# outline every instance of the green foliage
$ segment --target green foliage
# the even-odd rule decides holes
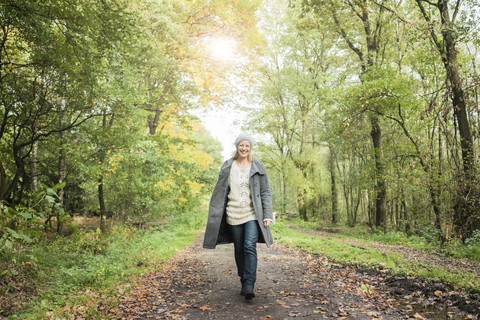
[[[38,142],[48,140],[59,133],[74,128],[91,117],[96,113],[95,106],[102,94],[102,86],[105,82],[105,61],[111,58],[112,53],[111,49],[123,41],[129,42],[128,30],[125,26],[129,23],[129,15],[125,12],[121,2],[115,1],[84,1],[75,6],[65,5],[64,1],[51,1],[47,3],[32,1],[24,1],[20,4],[2,6],[2,52],[8,53],[1,57],[2,78],[1,85],[5,89],[0,96],[2,127],[0,138],[2,183],[0,185],[0,200],[12,207],[22,202],[25,190],[33,175],[37,178],[38,172],[33,172],[29,169],[31,152]],[[45,182],[50,185],[57,182],[53,179]],[[35,159],[35,163],[42,163]]]
[[[61,183],[51,188],[41,184],[41,189],[36,193],[34,199],[36,201],[28,206],[19,205],[15,209],[7,206],[0,203],[1,214],[0,227],[0,249],[1,247],[0,256],[15,254],[17,247],[22,248],[40,240],[43,235],[43,223],[48,217],[53,215],[62,217],[65,216],[65,212],[59,202],[57,191],[65,187],[65,183]]]
[[[457,239],[453,239],[449,242],[444,250],[455,257],[462,258],[466,257],[473,260],[480,261],[480,230],[475,230],[471,238],[467,238],[464,243]]]
[[[29,276],[30,283],[38,288],[38,296],[33,298],[29,304],[9,318],[37,319],[44,318],[47,312],[51,312],[57,317],[68,316],[68,311],[61,309],[67,305],[81,304],[90,309],[91,317],[96,319],[101,317],[95,309],[89,292],[96,292],[96,298],[108,296],[114,297],[118,295],[117,286],[130,282],[130,276],[141,274],[161,268],[162,262],[175,255],[177,251],[193,240],[204,225],[205,215],[199,211],[174,215],[168,217],[166,225],[142,230],[120,225],[115,226],[109,230],[108,234],[104,234],[97,230],[80,230],[68,237],[58,237],[51,241],[41,241],[30,248],[29,252],[19,252],[16,259],[18,264],[30,263],[33,271]],[[0,278],[13,275],[1,274]]]
[[[480,244],[480,230],[475,230],[473,233],[472,237],[465,240],[465,244],[468,246],[475,246]]]

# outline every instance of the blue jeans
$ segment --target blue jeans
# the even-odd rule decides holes
[[[256,281],[257,261],[257,251],[256,246],[258,238],[258,223],[256,220],[252,220],[240,225],[230,225],[230,229],[232,236],[234,245],[235,259],[239,276],[240,276],[243,287],[244,286],[253,288]]]

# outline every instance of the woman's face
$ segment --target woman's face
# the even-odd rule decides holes
[[[251,148],[250,143],[248,140],[243,140],[238,144],[237,151],[240,159],[244,159],[248,157],[250,153],[251,150],[249,149]]]

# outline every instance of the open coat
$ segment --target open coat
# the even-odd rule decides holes
[[[208,218],[203,245],[204,248],[213,249],[219,244],[233,243],[226,220],[226,212],[229,190],[229,176],[231,167],[234,160],[233,158],[224,162],[220,170],[219,176],[210,201]],[[273,238],[271,232],[270,227],[264,228],[263,219],[273,219],[272,204],[272,199],[269,182],[265,167],[261,160],[253,157],[249,180],[251,197],[260,232],[258,242],[266,243],[269,248],[273,243]]]

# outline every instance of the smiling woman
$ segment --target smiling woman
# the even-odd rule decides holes
[[[212,38],[208,38],[206,41],[208,47],[213,57],[218,60],[225,62],[231,61],[236,54],[236,42],[233,38],[219,37]]]

